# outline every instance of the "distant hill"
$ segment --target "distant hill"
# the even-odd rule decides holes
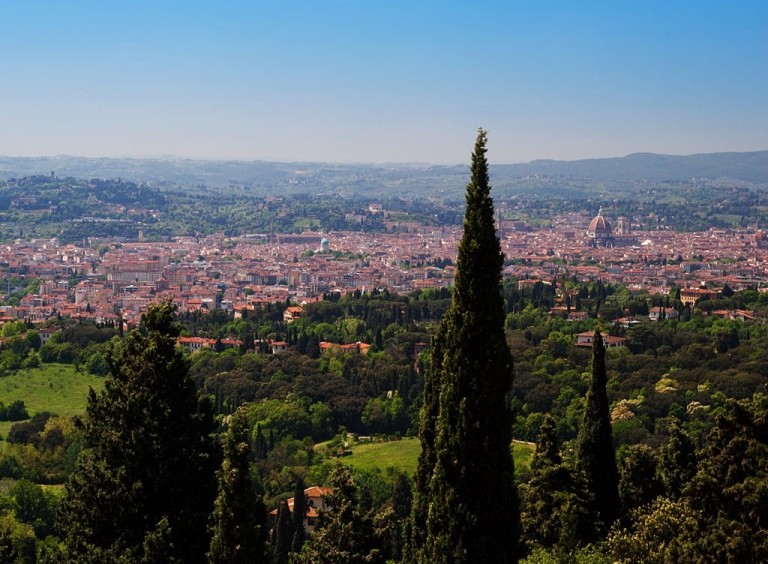
[[[100,178],[117,178],[147,182],[160,187],[167,186],[222,188],[258,194],[301,193],[325,193],[451,197],[460,195],[468,179],[468,165],[438,166],[426,164],[351,164],[249,161],[209,161],[175,158],[89,158],[66,156],[40,157],[0,157],[0,180],[37,174],[48,175],[53,171],[57,177]],[[573,161],[538,160],[526,164],[491,165],[492,182],[503,193],[525,192],[546,185],[552,192],[576,183],[621,183],[689,181],[694,178],[722,179],[727,182],[746,183],[768,188],[768,151],[736,153],[718,153],[677,156],[639,153],[617,158],[589,159]]]
[[[572,161],[538,160],[524,164],[496,166],[495,170],[503,175],[520,177],[537,175],[562,176],[595,181],[680,181],[695,178],[726,178],[753,183],[768,183],[768,150],[755,152],[741,152],[698,154],[683,156],[663,155],[648,153],[636,153],[616,158],[589,159]]]

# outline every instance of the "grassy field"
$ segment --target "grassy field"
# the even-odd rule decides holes
[[[397,441],[364,443],[355,443],[352,447],[352,455],[341,458],[341,462],[350,466],[364,470],[370,470],[377,467],[383,470],[392,467],[411,475],[415,472],[419,454],[422,449],[418,438],[405,438]]]
[[[418,438],[405,438],[401,440],[386,442],[360,443],[353,444],[351,448],[352,454],[340,459],[341,462],[355,468],[370,470],[376,467],[382,470],[392,467],[411,475],[415,472],[420,451],[420,444]],[[529,469],[535,448],[531,443],[514,442],[513,449],[516,473]]]
[[[74,415],[84,413],[87,401],[89,387],[99,390],[103,387],[104,378],[76,371],[72,365],[58,364],[46,364],[38,368],[21,370],[11,375],[0,377],[0,400],[6,404],[16,400],[23,400],[30,414],[42,411],[48,411],[61,415]],[[4,437],[10,429],[12,422],[0,422],[0,434]]]

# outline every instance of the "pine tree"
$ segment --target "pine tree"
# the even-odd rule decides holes
[[[619,513],[618,472],[612,438],[612,432],[606,388],[607,384],[607,377],[605,365],[605,348],[601,332],[596,329],[593,341],[593,353],[590,382],[586,397],[585,409],[577,440],[577,469],[582,472],[586,480],[588,489],[593,498],[593,508],[606,530],[614,522]]]
[[[233,414],[229,427],[223,438],[223,448],[224,460],[219,475],[219,491],[214,507],[212,533],[209,560],[213,563],[256,563],[265,561],[265,506],[258,494],[250,474],[250,451],[247,412],[241,408]]]
[[[504,333],[504,310],[501,281],[503,255],[496,235],[486,156],[486,132],[480,129],[472,156],[471,179],[467,187],[463,237],[459,246],[453,299],[434,338],[430,370],[426,377],[420,434],[423,451],[417,471],[411,541],[408,558],[430,563],[445,562],[501,563],[515,561],[517,554],[518,510],[510,450],[512,421],[507,396],[512,384],[512,364]]]
[[[207,526],[216,491],[215,472],[219,460],[211,436],[214,426],[212,404],[199,400],[194,382],[190,379],[188,361],[174,348],[178,329],[173,322],[173,310],[170,300],[150,308],[143,318],[143,330],[132,332],[108,351],[107,358],[111,371],[102,393],[89,393],[84,435],[89,449],[80,460],[67,485],[58,523],[67,544],[68,559],[83,561],[95,554],[127,555],[136,560],[143,559],[146,548],[184,562],[203,562],[209,545]]]

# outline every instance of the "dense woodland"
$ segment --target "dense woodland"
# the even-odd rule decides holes
[[[0,562],[518,562],[755,562],[768,560],[768,334],[764,293],[723,291],[724,298],[683,309],[673,288],[669,296],[630,295],[624,288],[564,279],[519,290],[515,280],[503,281],[485,158],[485,134],[481,130],[476,143],[454,289],[398,296],[384,291],[335,297],[305,306],[301,320],[283,322],[284,303],[270,304],[239,320],[222,310],[178,315],[170,301],[151,307],[139,328],[122,336],[118,330],[63,319],[50,322],[63,329],[43,345],[36,330],[20,321],[3,325],[0,365],[4,376],[26,367],[65,363],[104,377],[104,389],[90,392],[86,414],[73,418],[40,411],[29,418],[22,402],[0,406],[7,419],[16,418],[0,454]],[[390,439],[417,435],[423,448],[414,477],[388,468],[365,472],[343,465],[345,447],[354,434]],[[315,533],[303,533],[304,486],[331,486]],[[242,339],[242,348],[216,347],[191,354],[176,344],[179,334]],[[614,321],[627,313],[641,315],[656,304],[681,311],[680,319],[647,320],[627,330]],[[561,291],[578,296],[570,306],[590,313],[587,320],[575,322],[548,313]],[[537,443],[531,467],[514,467],[510,449],[511,438]],[[709,314],[720,308],[756,309],[756,321],[725,320]],[[320,350],[320,341],[371,343],[369,353]],[[270,355],[258,345],[268,338],[288,341],[290,351]],[[602,334],[628,337],[627,346],[605,350]],[[593,348],[575,347],[575,334],[592,333]],[[284,500],[296,498],[293,514]]]

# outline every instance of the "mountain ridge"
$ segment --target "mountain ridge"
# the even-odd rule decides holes
[[[95,157],[56,156],[14,157],[0,156],[0,179],[53,173],[58,177],[101,178],[119,178],[162,185],[224,187],[245,186],[264,193],[287,190],[292,192],[307,191],[367,192],[407,186],[416,194],[435,190],[452,192],[464,186],[467,176],[467,165],[436,165],[425,163],[349,163],[218,160],[204,160],[179,157],[135,158]],[[519,185],[523,179],[529,185],[541,177],[591,182],[670,182],[689,181],[694,178],[726,179],[730,182],[755,184],[768,189],[768,150],[764,151],[703,153],[688,155],[669,155],[639,152],[620,157],[594,158],[569,161],[549,159],[539,159],[525,163],[491,165],[492,180],[497,187]]]

